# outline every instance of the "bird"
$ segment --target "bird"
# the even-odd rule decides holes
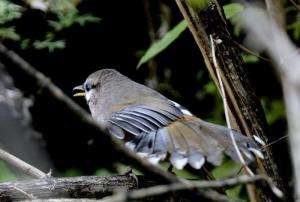
[[[224,154],[230,157],[237,163],[242,163],[238,154],[230,137],[230,133],[233,134],[236,144],[239,150],[246,162],[253,162],[256,156],[263,158],[263,155],[257,143],[264,144],[256,135],[254,139],[248,137],[235,130],[219,125],[207,122],[193,115],[188,109],[169,99],[153,89],[138,83],[123,75],[114,69],[101,69],[89,75],[83,84],[73,88],[75,97],[84,96],[88,105],[92,116],[96,121],[106,128],[108,133],[118,139],[123,140],[125,145],[142,157],[148,159],[151,163],[156,164],[161,161],[168,160],[172,166],[178,169],[182,169],[188,164],[195,169],[200,169],[206,161],[215,166],[219,166],[222,162]]]

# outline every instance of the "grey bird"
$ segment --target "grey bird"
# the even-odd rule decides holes
[[[233,134],[238,147],[246,162],[250,162],[254,160],[253,153],[262,158],[264,158],[256,142],[234,130],[218,125],[206,122],[196,117],[188,110],[177,103],[170,100],[156,91],[150,88],[135,82],[113,69],[102,69],[89,75],[84,84],[76,87],[72,90],[79,91],[73,96],[84,96],[94,119],[105,126],[110,134],[119,139],[124,140],[125,144],[139,155],[146,158],[153,163],[157,163],[163,160],[169,160],[174,167],[181,170],[187,164],[196,169],[200,169],[206,161],[216,166],[222,163],[223,152],[229,156],[237,163],[242,163],[230,137],[230,133]],[[259,143],[263,143],[261,140],[256,137]]]

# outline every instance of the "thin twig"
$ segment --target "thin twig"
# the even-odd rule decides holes
[[[283,136],[279,138],[278,139],[271,142],[267,144],[260,148],[263,149],[267,147],[269,147],[278,142],[288,137],[288,135],[284,135],[286,136]]]
[[[259,58],[260,59],[268,62],[272,62],[270,58],[268,58],[261,56],[248,48],[245,46],[236,41],[233,41],[234,43],[235,44],[242,50],[245,52],[246,52],[254,56]]]
[[[292,0],[288,0],[297,8],[300,12],[300,6],[295,2]]]
[[[0,150],[0,159],[12,166],[16,168],[26,174],[35,178],[44,178],[49,176],[45,173],[36,168],[29,164],[16,157],[1,149]]]
[[[28,197],[28,199],[32,200],[37,198],[32,194],[30,194],[19,188],[15,186],[13,188],[27,197]]]
[[[226,96],[223,84],[221,77],[219,68],[215,53],[215,47],[214,40],[212,37],[212,35],[210,35],[210,36],[212,55],[213,62],[216,70],[217,78],[219,83],[222,99],[223,99],[224,111],[225,116],[228,127],[230,129],[232,129],[231,123],[229,117],[228,105]],[[240,161],[248,173],[250,175],[254,175],[252,171],[250,169],[246,164],[244,159],[238,147],[232,131],[233,130],[230,130],[230,137],[235,150]]]

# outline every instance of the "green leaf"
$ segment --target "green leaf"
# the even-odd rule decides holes
[[[297,40],[299,40],[300,38],[300,15],[298,14],[297,14],[295,22],[292,22],[294,23],[288,25],[287,28],[288,30],[292,30],[293,34],[293,37]]]
[[[186,21],[183,20],[178,24],[171,30],[160,40],[151,45],[144,55],[140,60],[137,66],[138,69],[140,66],[148,61],[154,57],[165,49],[174,41],[178,38],[183,31],[187,28],[187,24]]]
[[[72,11],[77,10],[76,5],[78,4],[73,1],[67,0],[54,0],[50,1],[50,10],[54,13],[62,12],[65,13]]]
[[[65,14],[60,13],[58,16],[59,17],[58,21],[54,21],[50,20],[48,22],[49,26],[53,27],[57,32],[70,27],[74,25],[74,24],[78,24],[81,26],[83,26],[88,23],[96,23],[100,22],[101,19],[97,17],[90,15],[92,14],[79,15],[77,11],[73,11],[75,12],[69,12]]]
[[[100,168],[96,170],[94,174],[94,175],[98,176],[102,176],[113,175],[114,173],[109,170],[105,168]]]
[[[244,8],[241,4],[237,3],[230,3],[224,6],[223,7],[226,19],[229,19],[236,15],[238,13],[244,10]]]
[[[27,49],[29,47],[30,43],[30,39],[23,39],[20,43],[21,50],[22,49]]]
[[[241,166],[237,164],[230,160],[226,160],[221,166],[215,167],[212,171],[213,176],[217,179],[220,179],[232,176],[234,176],[238,173],[241,168]]]
[[[0,28],[0,38],[3,39],[8,39],[16,41],[20,40],[20,38],[19,33],[18,35],[15,31],[15,28],[13,27],[2,27],[4,28]]]
[[[69,177],[79,176],[83,175],[82,171],[78,170],[80,169],[74,168],[69,168],[69,169],[63,172],[62,175],[62,176]]]
[[[271,99],[267,97],[262,97],[261,99],[263,108],[266,113],[266,117],[269,124],[271,125],[275,123],[277,121],[286,119],[285,118],[285,110],[283,101],[279,99]]]
[[[257,56],[250,54],[242,54],[243,61],[246,63],[256,63],[260,60],[259,59]]]
[[[73,20],[81,26],[83,26],[87,23],[98,23],[102,20],[100,18],[93,16],[89,14],[87,14],[79,16]]]
[[[15,181],[17,179],[14,173],[8,168],[4,162],[0,161],[0,182]]]
[[[1,0],[0,3],[0,24],[3,24],[10,21],[21,17],[23,9],[22,7],[16,4],[12,3],[9,1],[5,0]]]
[[[206,6],[207,8],[207,6],[209,2],[208,0],[186,0],[186,1],[189,5],[190,6],[195,10],[197,10],[204,9]]]
[[[244,202],[250,201],[249,200],[247,196],[243,196],[242,193],[243,185],[239,185],[237,186],[236,186],[232,188],[226,190],[226,194],[232,199],[235,201]]]
[[[46,39],[47,40],[41,41],[35,41],[33,44],[33,46],[37,49],[48,49],[49,52],[52,52],[57,49],[64,49],[65,47],[65,42],[64,40],[60,40],[54,41]]]

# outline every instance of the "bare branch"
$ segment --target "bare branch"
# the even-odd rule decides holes
[[[133,199],[144,198],[163,194],[167,198],[173,195],[165,195],[173,191],[159,192],[160,187],[167,187],[170,185],[160,185],[144,189],[143,187],[149,187],[157,184],[158,183],[144,176],[137,176],[137,179],[131,175],[119,175],[117,176],[108,176],[104,177],[88,176],[68,178],[50,178],[26,181],[10,182],[0,184],[0,201],[10,200],[9,201],[29,200],[34,200],[62,198],[83,198],[95,198],[99,199],[112,194],[113,193],[118,193],[110,198],[114,201],[120,201],[120,197],[123,198],[128,196]],[[186,194],[177,194],[177,198],[185,199],[185,201],[191,201],[202,198],[208,199],[211,201],[232,201],[227,197],[212,190],[189,189],[195,185],[184,183],[186,184],[178,182],[174,188],[176,188],[182,184],[183,188],[181,189],[189,192]],[[138,184],[143,189],[133,192],[129,191],[137,188]],[[143,196],[145,190],[148,194]],[[191,195],[192,190],[195,194]],[[150,194],[147,192],[149,188]]]
[[[296,8],[300,11],[300,6],[293,0],[289,0],[295,7]]]
[[[14,201],[19,200],[33,200],[42,199],[53,200],[56,198],[67,198],[62,201],[68,198],[101,198],[116,192],[116,194],[110,197],[106,197],[103,201],[109,202],[116,201],[125,201],[131,199],[140,199],[184,191],[190,191],[197,192],[200,198],[205,198],[214,201],[232,201],[225,196],[210,190],[205,190],[210,188],[231,187],[240,184],[245,184],[254,183],[259,181],[266,182],[271,189],[276,192],[277,191],[275,186],[270,178],[262,176],[242,176],[216,181],[200,181],[196,183],[183,183],[179,182],[168,185],[160,185],[152,186],[155,182],[146,178],[143,176],[136,176],[139,182],[139,187],[148,187],[150,184],[152,187],[134,190],[138,187],[136,178],[130,175],[119,175],[117,176],[100,177],[96,176],[88,176],[68,178],[49,178],[26,181],[0,183],[0,201],[10,200]]]
[[[38,199],[57,198],[99,198],[104,197],[111,194],[115,191],[120,190],[129,190],[137,188],[137,183],[136,179],[132,176],[128,175],[121,175],[117,176],[110,176],[106,177],[88,176],[68,178],[47,178],[24,181],[8,182],[0,184],[0,201],[13,201]],[[138,179],[142,179],[142,177]]]
[[[0,159],[4,161],[10,165],[16,168],[26,174],[35,178],[44,178],[48,176],[47,174],[32,166],[18,158],[1,149],[0,150]]]

